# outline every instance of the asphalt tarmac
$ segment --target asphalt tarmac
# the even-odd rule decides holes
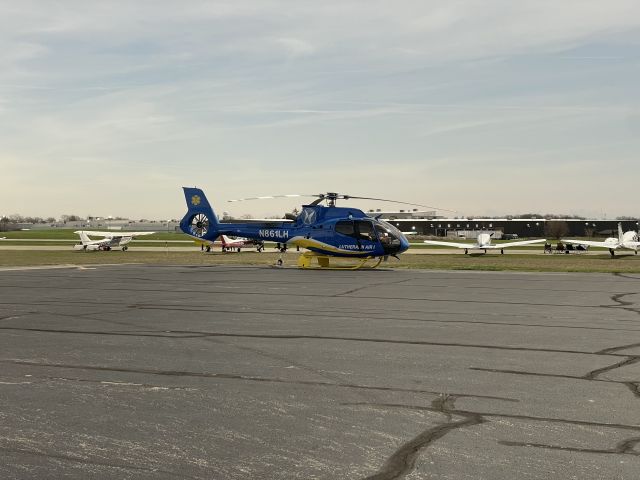
[[[354,272],[312,271],[240,266],[180,267],[126,265],[76,268],[0,270],[0,479],[224,479],[634,479],[640,478],[640,275],[464,272],[383,270]]]

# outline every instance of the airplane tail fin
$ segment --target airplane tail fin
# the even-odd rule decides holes
[[[86,245],[90,243],[91,241],[90,237],[89,237],[85,231],[77,231],[73,233],[75,233],[79,235],[82,245]]]
[[[618,225],[618,230],[619,242],[622,242],[624,234],[621,222],[619,222]]]
[[[220,224],[218,218],[209,203],[204,193],[201,189],[188,187],[183,187],[186,202],[188,209],[187,213],[180,222],[180,227],[183,232],[194,237],[213,241],[217,238]]]

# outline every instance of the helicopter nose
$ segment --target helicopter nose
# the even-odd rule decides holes
[[[401,253],[405,251],[409,248],[409,243],[406,237],[402,236],[400,239],[400,244],[399,253]]]

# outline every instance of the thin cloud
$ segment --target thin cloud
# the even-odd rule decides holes
[[[354,0],[315,2],[255,1],[233,2],[189,0],[179,7],[169,0],[100,3],[72,0],[63,4],[26,0],[5,6],[0,21],[0,161],[4,180],[0,195],[3,209],[37,215],[58,215],[78,198],[78,184],[94,210],[108,202],[119,214],[161,218],[181,210],[179,191],[174,200],[168,192],[195,178],[232,198],[259,191],[267,184],[277,193],[295,182],[323,192],[330,183],[371,196],[380,191],[403,200],[426,204],[450,195],[452,183],[461,188],[453,208],[463,211],[493,185],[500,184],[502,198],[511,197],[513,208],[553,210],[553,187],[530,163],[555,166],[554,171],[597,160],[624,172],[619,181],[631,189],[640,167],[628,161],[640,148],[635,119],[640,111],[635,50],[640,38],[640,4],[635,0],[583,0],[520,2],[505,0],[436,2],[414,0],[367,4]],[[562,181],[565,198],[575,198],[588,187],[601,190],[610,173],[600,174],[589,167],[580,172],[581,182]],[[108,191],[142,192],[145,206],[132,205],[127,195],[93,198],[96,184]],[[602,206],[620,214],[621,205],[603,191]],[[459,163],[473,174],[460,175]],[[96,179],[96,161],[104,165]]]

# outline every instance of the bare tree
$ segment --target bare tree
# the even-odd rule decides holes
[[[65,214],[61,216],[61,222],[65,223],[69,222],[80,221],[84,220],[79,216],[74,214],[67,215],[69,214]]]
[[[567,221],[552,221],[554,220],[546,222],[544,230],[545,232],[545,236],[557,239],[567,235],[569,232],[569,227]]]

